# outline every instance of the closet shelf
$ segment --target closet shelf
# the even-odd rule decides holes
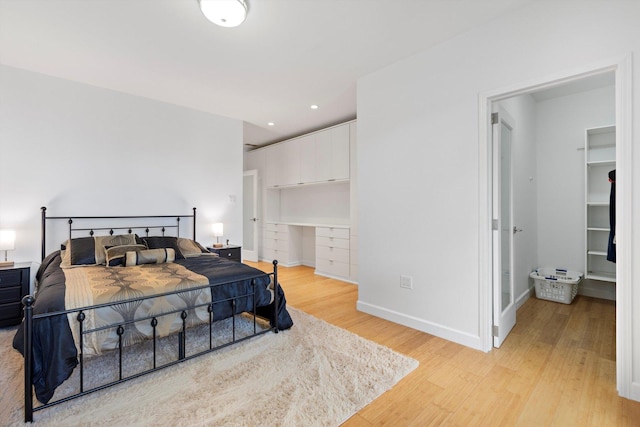
[[[601,272],[588,272],[585,277],[586,279],[590,279],[615,283],[616,282],[616,278],[615,273]]]
[[[590,250],[586,252],[588,255],[603,256],[607,257],[607,253],[606,251]]]
[[[589,166],[615,166],[616,162],[615,160],[601,160],[597,161],[589,161],[586,163],[588,167]]]
[[[587,227],[588,232],[589,231],[606,232],[610,232],[610,228],[598,227]]]

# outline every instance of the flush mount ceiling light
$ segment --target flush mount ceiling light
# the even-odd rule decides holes
[[[243,0],[199,0],[199,3],[201,10],[207,19],[216,24],[225,27],[235,27],[241,24],[246,19],[247,11],[247,3]]]

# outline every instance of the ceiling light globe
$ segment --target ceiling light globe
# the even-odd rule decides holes
[[[227,27],[235,27],[243,23],[246,18],[247,12],[247,6],[244,0],[199,0],[200,7],[202,12],[208,20],[220,26]]]

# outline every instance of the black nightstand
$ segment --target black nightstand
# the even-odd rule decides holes
[[[220,248],[206,247],[211,252],[216,253],[220,256],[234,261],[241,262],[241,246],[227,245],[229,246],[224,246]]]
[[[16,263],[12,266],[8,267],[0,267],[0,327],[2,327],[19,324],[22,320],[23,316],[23,306],[21,302],[22,298],[29,293],[30,275],[30,269],[31,263]]]

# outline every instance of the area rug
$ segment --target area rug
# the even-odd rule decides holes
[[[255,426],[260,425],[283,426],[338,426],[390,388],[419,365],[417,361],[290,307],[290,313],[295,323],[292,329],[277,334],[269,333],[96,393],[36,412],[34,426]],[[22,384],[22,356],[10,347],[15,332],[13,328],[0,330],[0,426],[23,425]],[[235,324],[239,331],[253,323],[239,317]],[[92,363],[109,365],[115,362],[107,357]],[[73,388],[73,376],[59,389]],[[108,371],[101,368],[97,372]]]

